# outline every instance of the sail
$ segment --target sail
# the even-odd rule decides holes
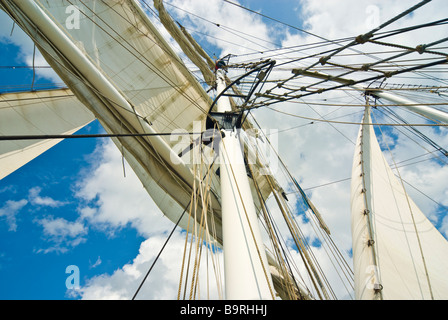
[[[130,0],[116,1],[19,1],[1,0],[2,7],[32,39],[48,63],[69,87],[73,93],[98,119],[107,132],[127,134],[154,134],[146,137],[139,136],[113,139],[153,199],[167,217],[175,223],[188,206],[194,185],[198,183],[199,178],[193,174],[192,150],[186,149],[200,138],[198,134],[169,137],[170,133],[199,133],[205,130],[208,111],[212,102],[204,89],[150,21],[137,1]],[[214,173],[209,216],[214,215],[218,242],[221,238],[219,191],[219,177]],[[178,224],[185,229],[188,224],[188,218],[186,214]],[[265,198],[271,189],[263,188]],[[258,175],[262,181],[267,179],[262,175]],[[216,173],[217,166],[210,169]],[[267,185],[261,181],[259,185]]]
[[[351,191],[353,253],[356,299],[448,299],[448,278],[446,274],[448,267],[448,243],[407,194],[402,183],[389,166],[377,141],[370,117],[370,109],[367,107],[358,137],[353,165]]]
[[[177,147],[180,141],[187,140],[186,146],[199,137],[188,135],[170,137],[159,133],[169,134],[175,132],[187,133],[192,131],[201,132],[205,129],[205,121],[211,100],[199,83],[151,23],[137,1],[60,1],[18,1],[1,0],[4,9],[33,40],[45,59],[76,96],[98,119],[108,133],[137,135],[124,138],[114,138],[113,140],[126,159],[149,194],[167,217],[176,223],[189,205],[193,188],[200,178],[194,176],[189,151],[181,159],[178,153],[183,149]],[[216,239],[220,240],[220,205],[215,191],[211,196],[209,219],[215,214]],[[184,214],[178,225],[186,230],[188,224],[188,214]],[[138,136],[138,134],[150,134],[151,136]]]
[[[84,105],[67,89],[59,89],[55,90],[47,90],[30,92],[10,93],[0,95],[0,136],[29,135],[69,135],[74,133],[95,119],[92,113],[86,109]],[[32,160],[61,141],[61,139],[45,139],[41,140],[4,140],[0,142],[0,179],[2,179]]]
[[[0,0],[2,7],[33,40],[47,62],[71,90],[78,100],[90,110],[108,133],[128,135],[113,140],[147,191],[164,215],[184,229],[188,229],[189,223],[188,209],[197,186],[201,184],[202,175],[196,174],[193,154],[202,148],[199,134],[205,131],[208,114],[212,101],[202,86],[150,21],[138,2],[133,0],[107,1],[48,1],[28,0],[24,1]],[[222,244],[220,191],[218,167],[216,163],[208,169],[211,173],[209,198],[197,201],[196,212],[206,211],[206,218],[215,231],[212,237]],[[272,176],[266,174],[262,164],[258,160],[254,165],[252,177],[256,180],[264,200],[273,189],[278,187]],[[254,204],[260,208],[261,202],[253,191]],[[275,284],[286,280],[274,275]],[[212,150],[209,160],[216,156]],[[198,214],[195,219],[200,223],[201,218]],[[251,152],[246,143],[245,152]],[[277,267],[270,259],[271,266]],[[251,189],[255,188],[251,179]],[[268,184],[268,178],[274,180]]]
[[[159,17],[166,30],[170,33],[188,57],[200,70],[204,79],[208,85],[213,86],[215,85],[215,77],[213,71],[215,64],[213,61],[188,33],[182,25],[178,27],[165,9],[161,0],[155,0],[154,2],[155,6],[159,13]]]

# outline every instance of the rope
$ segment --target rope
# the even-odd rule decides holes
[[[38,140],[61,139],[70,139],[93,138],[102,138],[125,137],[134,137],[157,136],[169,136],[174,135],[172,136],[181,135],[197,135],[200,133],[196,133],[182,132],[183,133],[175,132],[170,133],[138,133],[116,134],[83,134],[67,135],[63,134],[35,135],[12,135],[0,136],[0,141],[21,140]]]
[[[182,262],[181,267],[181,271],[179,284],[178,295],[178,300],[180,300],[181,289],[184,270],[185,261],[187,249],[188,237],[189,237],[190,223],[192,218],[191,216],[191,212],[193,207],[193,203],[195,203],[194,199],[195,199],[196,190],[195,185],[196,187],[196,179],[194,179],[192,190],[189,207],[190,207],[188,220],[186,232],[184,248]],[[186,276],[188,279],[188,268],[187,271],[187,276]],[[185,298],[185,290],[184,292],[184,300]],[[190,255],[189,258],[190,260]]]
[[[196,214],[198,207],[198,197],[199,195],[202,202],[202,210],[201,221],[199,225],[199,240],[197,240],[196,255],[194,259],[193,273],[191,283],[189,298],[191,299],[195,296],[198,289],[199,273],[200,259],[201,261],[202,246],[198,250],[200,243],[202,243],[204,231],[209,238],[208,224],[206,216],[209,205],[212,212],[212,207],[210,193],[210,189],[208,188],[211,170],[218,156],[215,157],[200,181],[198,181],[199,185],[194,182],[190,202],[189,218],[186,233],[179,285],[178,292],[178,300],[180,300],[184,270],[187,270],[185,278],[185,282],[183,299],[186,299],[186,291],[192,251],[194,239],[198,237],[196,236],[197,232],[197,218]],[[201,167],[204,162],[200,160],[201,168],[200,167],[195,160],[193,169],[195,174],[202,175]],[[185,268],[185,264],[188,240],[190,233],[191,235],[191,243],[188,257],[187,268]],[[190,230],[190,223],[191,219],[194,219],[194,226],[192,230]],[[194,210],[194,218],[192,215],[192,210]],[[215,217],[212,213],[212,219]],[[203,190],[207,190],[206,194]],[[202,148],[201,151],[201,157],[202,155]]]
[[[285,287],[286,287],[289,294],[289,298],[292,300],[296,300],[298,295],[302,296],[298,285],[295,280],[290,267],[289,268],[289,274],[286,268],[286,255],[283,259],[280,249],[281,246],[275,233],[274,229],[270,220],[272,219],[269,215],[267,210],[266,205],[259,187],[257,180],[254,175],[254,171],[252,169],[252,164],[248,160],[248,165],[249,171],[253,179],[254,184],[257,194],[257,196],[260,202],[262,210],[268,233],[278,261],[280,265],[280,272],[283,276],[282,279]],[[294,283],[297,290],[297,295],[292,287]],[[291,281],[287,281],[290,279],[291,277]]]
[[[187,206],[182,213],[179,218],[169,235],[161,249],[156,257],[148,271],[142,280],[135,293],[132,298],[132,300],[135,300],[136,297],[147,278],[152,270],[155,264],[159,258],[161,254],[165,248],[168,242],[171,238],[175,230],[183,217],[184,213],[185,213],[188,206],[187,204]]]
[[[323,122],[334,123],[343,124],[358,125],[356,126],[363,125],[368,125],[389,126],[419,126],[440,127],[447,127],[448,125],[448,124],[436,123],[438,124],[420,124],[398,123],[393,123],[395,124],[387,123],[365,123],[342,121],[328,120],[301,116],[294,114],[288,113],[283,111],[277,110],[271,107],[266,107],[276,112],[277,112],[291,116],[308,120]]]
[[[33,71],[33,75],[31,87],[31,91],[34,91],[34,86],[36,73],[35,66],[36,47],[36,46],[34,43],[33,52],[32,67]]]
[[[350,275],[354,273],[350,268],[347,262],[338,249],[333,240],[329,234],[325,233],[324,238],[328,239],[328,240],[334,249],[337,253],[334,257],[339,257],[342,262],[342,265],[344,265],[347,272],[345,272],[343,267],[341,267],[342,271],[349,281],[351,277]],[[271,147],[272,150],[276,155],[280,161],[281,164],[287,174],[287,179],[288,177],[295,186],[296,181],[276,150],[272,146],[270,140],[266,135],[263,130],[261,130],[266,140]],[[259,128],[262,129],[253,115],[251,116]],[[324,245],[326,242],[320,239],[321,243]],[[341,265],[338,260],[338,265],[341,266]],[[354,287],[353,286],[350,282],[350,286]],[[309,220],[314,221],[312,218]],[[331,289],[330,285],[327,286]],[[292,221],[296,223],[294,219]],[[344,180],[351,179],[349,178]],[[321,230],[321,228],[318,229]],[[330,248],[331,250],[331,245]]]

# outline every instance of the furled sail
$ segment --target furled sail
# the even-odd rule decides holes
[[[359,134],[353,162],[351,208],[352,216],[353,255],[355,278],[355,293],[357,299],[448,299],[448,278],[446,274],[448,267],[448,242],[431,223],[407,194],[400,179],[396,177],[387,163],[378,143],[371,122],[369,106],[367,107]]]
[[[69,135],[74,133],[95,119],[92,113],[67,89],[58,89],[56,90],[51,90],[28,92],[11,93],[0,95],[0,135],[6,137],[14,136],[59,134],[57,135]],[[57,144],[62,139],[44,139],[42,140],[4,140],[0,142],[0,179],[2,179]]]
[[[187,32],[183,26],[177,27],[171,17],[165,9],[161,0],[155,0],[154,2],[155,6],[159,13],[159,18],[166,29],[173,37],[180,46],[183,51],[200,70],[207,84],[211,86],[215,86],[215,77],[212,71],[214,67],[214,62]]]

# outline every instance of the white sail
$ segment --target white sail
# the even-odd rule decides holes
[[[192,173],[193,164],[190,151],[180,158],[178,145],[180,138],[188,142],[183,146],[189,146],[199,135],[183,136],[173,140],[168,136],[159,136],[158,133],[187,132],[204,132],[208,111],[213,101],[149,20],[137,1],[130,0],[116,1],[19,1],[1,0],[2,7],[33,40],[49,64],[83,104],[94,114],[107,132],[119,134],[155,134],[151,136],[139,136],[113,139],[152,198],[169,219],[176,222],[189,205],[193,188],[200,178]],[[219,195],[219,179],[215,174],[208,216],[216,231],[215,238],[222,243],[221,210]],[[271,190],[264,176],[256,172],[263,194],[266,198]],[[188,213],[179,222],[180,227],[186,229],[188,225]],[[257,196],[254,202],[259,203]]]
[[[77,131],[95,119],[92,113],[67,89],[58,89],[56,90],[50,90],[30,92],[11,93],[0,95],[0,136],[49,135],[70,135]],[[0,179],[2,179],[57,144],[62,139],[46,139],[44,140],[5,140],[0,142]]]
[[[1,0],[3,7],[32,38],[47,61],[82,103],[92,111],[108,133],[148,133],[153,134],[179,132],[204,132],[208,111],[212,102],[203,88],[149,20],[137,1],[82,1],[58,2],[26,0],[20,2]],[[194,181],[199,179],[192,174],[193,159],[189,151],[182,158],[177,154],[185,148],[179,148],[179,141],[184,141],[184,147],[199,138],[198,134],[173,139],[169,136],[129,137],[114,140],[149,193],[167,216],[174,222],[188,205]],[[212,194],[213,212],[217,217],[216,224],[218,240],[220,237],[220,216],[219,191],[215,187]],[[256,174],[265,197],[270,193],[265,176]],[[184,217],[179,226],[186,227],[188,218]],[[212,185],[219,187],[219,181]]]
[[[178,129],[191,132],[195,123],[199,123],[198,131],[202,131],[210,101],[206,93],[166,42],[152,25],[137,3],[133,1],[76,1],[72,2],[2,1],[3,7],[33,39],[47,61],[82,103],[93,112],[108,133],[168,133]],[[114,140],[156,203],[170,209],[163,212],[175,222],[189,202],[194,178],[189,166],[171,149],[179,141],[171,141],[169,136],[152,136],[148,137],[130,137]],[[173,202],[166,201],[166,195],[172,196]],[[186,225],[186,217],[180,225]],[[157,186],[154,191],[154,180]]]
[[[386,161],[378,144],[370,118],[370,109],[366,108],[364,121],[359,133],[353,164],[351,209],[352,213],[353,256],[355,277],[355,293],[357,299],[448,299],[448,278],[446,274],[448,267],[448,243],[407,194],[401,181],[396,177]]]

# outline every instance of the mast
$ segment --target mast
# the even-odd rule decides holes
[[[448,115],[446,112],[438,110],[434,108],[420,104],[414,101],[407,98],[401,97],[394,94],[388,92],[378,91],[370,92],[368,93],[375,97],[385,99],[397,104],[401,105],[409,110],[419,114],[434,121],[444,123],[448,123]]]
[[[351,83],[356,82],[352,79],[347,79],[339,77],[331,76],[327,74],[316,72],[305,71],[301,69],[293,69],[293,74],[301,74],[301,75],[319,79],[328,79],[335,82],[348,85],[358,91],[363,92],[368,95],[378,98],[382,98],[397,104],[411,111],[419,114],[431,120],[443,123],[448,123],[448,113],[425,105],[409,99],[404,97],[401,97],[395,94],[390,93],[379,90],[369,90],[362,86],[356,84],[352,85]]]
[[[226,299],[233,300],[253,300],[274,299],[273,287],[265,250],[262,240],[245,165],[240,142],[238,129],[234,127],[227,127],[222,132],[223,137],[219,145],[222,212],[222,218]],[[217,102],[218,113],[233,115],[228,96],[222,95]],[[217,92],[218,96],[226,87],[225,80],[225,70],[219,67],[216,73]]]

